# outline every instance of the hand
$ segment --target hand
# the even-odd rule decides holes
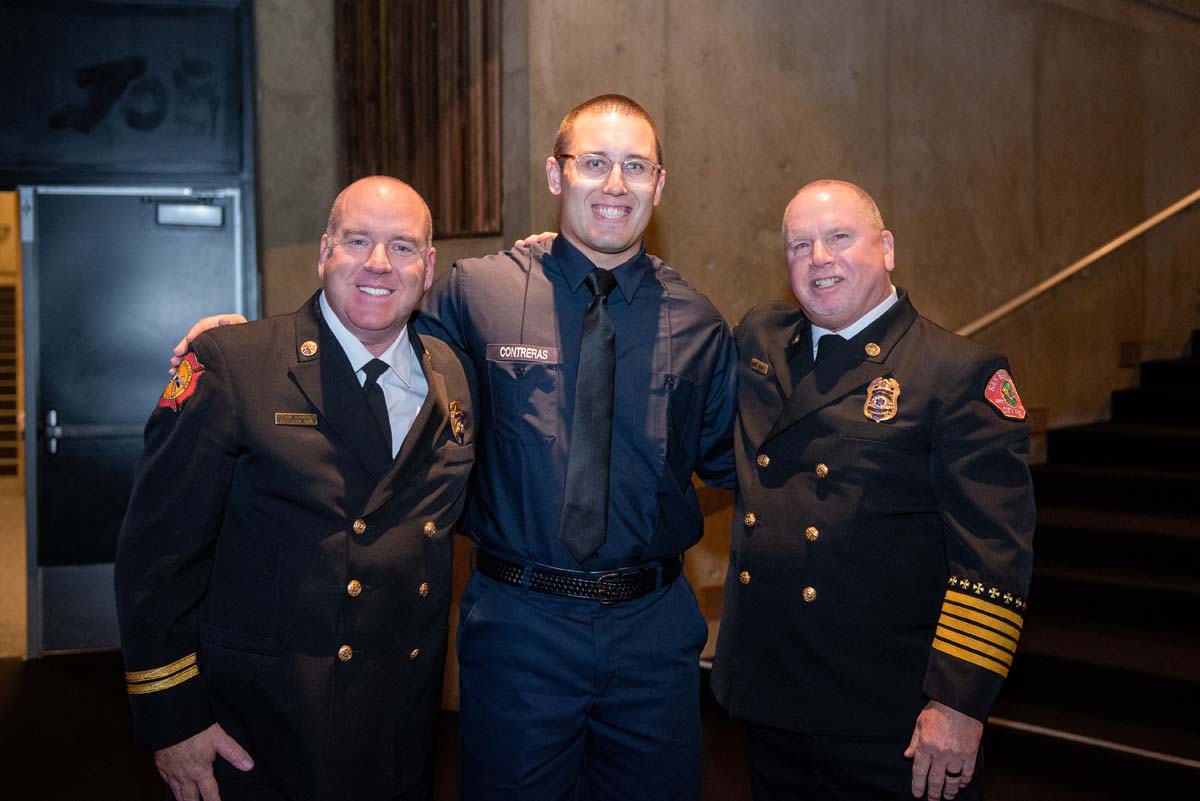
[[[166,748],[155,751],[154,756],[155,765],[161,777],[170,788],[177,801],[220,801],[220,794],[212,768],[215,757],[220,756],[242,771],[248,771],[255,765],[248,753],[216,723],[187,739]]]
[[[242,324],[247,322],[246,318],[240,314],[232,313],[204,317],[193,325],[182,339],[175,345],[170,363],[171,367],[170,371],[171,375],[175,375],[175,369],[182,361],[189,349],[192,341],[202,333],[214,327],[235,324]]]
[[[924,795],[931,801],[954,799],[961,788],[969,784],[973,776],[983,725],[979,721],[932,699],[919,714],[909,746],[904,753],[904,757],[913,759],[912,795],[918,798]]]
[[[518,240],[514,243],[514,247],[530,246],[552,240],[558,235],[553,232],[546,231],[539,234],[532,234]]]

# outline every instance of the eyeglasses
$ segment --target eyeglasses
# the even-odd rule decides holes
[[[576,171],[581,178],[588,181],[603,181],[610,175],[614,164],[613,160],[602,154],[591,153],[587,154],[557,154],[555,159],[574,159]],[[645,188],[653,185],[656,177],[662,166],[643,158],[634,157],[621,162],[621,171],[625,183],[631,187]]]

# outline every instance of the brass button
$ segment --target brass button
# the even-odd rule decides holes
[[[808,526],[805,531],[805,536],[808,541],[813,542],[817,541],[819,537],[819,530],[813,526]]]
[[[318,346],[316,342],[311,340],[306,340],[300,347],[301,354],[307,357],[310,357],[316,354],[318,350]]]
[[[342,645],[338,650],[337,655],[339,660],[343,662],[349,661],[353,655],[353,651],[350,645]]]
[[[358,597],[361,593],[363,588],[361,582],[357,580],[351,580],[347,585],[346,590],[348,595],[352,597]]]
[[[354,533],[360,535],[364,533],[367,527],[365,522],[362,518],[358,518],[353,522],[352,529]]]
[[[815,474],[819,479],[823,479],[827,477],[829,473],[829,468],[823,463],[819,463],[815,469]]]
[[[742,571],[739,575],[740,582],[744,585],[749,585],[751,578],[749,571]]]
[[[873,357],[880,355],[881,350],[880,346],[874,342],[870,342],[865,345],[864,349],[867,355]]]
[[[432,521],[427,521],[423,527],[423,532],[426,537],[431,538],[437,533],[437,525]]]
[[[752,527],[756,525],[757,519],[755,513],[747,513],[744,517],[744,525],[748,527]]]
[[[419,585],[418,592],[421,597],[428,597],[430,589],[428,582],[423,582]]]
[[[757,465],[761,468],[765,468],[769,466],[770,462],[770,458],[766,453],[761,453],[757,455],[756,461]]]
[[[816,590],[812,587],[805,587],[802,592],[802,596],[805,602],[811,602],[815,601],[817,594]]]
[[[409,661],[415,661],[420,654],[420,648],[414,648],[409,655]]]

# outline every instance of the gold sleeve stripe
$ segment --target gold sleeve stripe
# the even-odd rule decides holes
[[[140,684],[130,684],[127,688],[128,694],[133,695],[152,693],[168,689],[199,675],[199,670],[198,666],[192,666],[184,671],[155,682]]]
[[[934,638],[933,648],[942,652],[979,666],[1005,677],[1008,675],[1008,667],[978,654],[957,647],[951,644]]]
[[[935,631],[935,637],[954,642],[978,652],[1006,665],[1011,665],[1013,655],[1005,650],[989,645],[979,640],[944,627],[940,625]]]
[[[951,615],[971,621],[993,629],[1007,635],[1014,640],[1019,639],[1020,629],[1012,626],[998,619],[946,601],[943,605],[941,613]]]
[[[1017,643],[1015,639],[983,627],[977,626],[943,613],[938,620],[938,624],[991,643],[1009,652],[1015,652]]]
[[[946,594],[946,602],[953,602],[973,607],[993,615],[1007,619],[1019,627],[1024,625],[1022,616],[1001,605],[989,602],[975,596],[959,592],[948,590]]]
[[[141,682],[164,678],[178,672],[182,669],[196,663],[197,653],[193,652],[170,664],[154,669],[142,671],[126,672],[125,677],[128,682]]]

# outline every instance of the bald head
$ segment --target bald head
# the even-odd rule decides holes
[[[428,206],[424,200],[411,186],[395,178],[377,175],[364,178],[350,184],[337,195],[331,207],[325,232],[328,242],[336,241],[348,197],[352,195],[364,201],[388,203],[398,201],[404,203],[416,202],[421,210],[424,233],[424,247],[428,248],[432,243],[432,217]]]
[[[876,203],[870,194],[859,186],[850,182],[832,179],[819,179],[803,186],[793,198],[785,209],[783,225],[783,234],[786,242],[788,212],[796,201],[809,194],[823,192],[847,192],[852,195],[862,216],[865,223],[877,231],[885,230],[881,214]]]

